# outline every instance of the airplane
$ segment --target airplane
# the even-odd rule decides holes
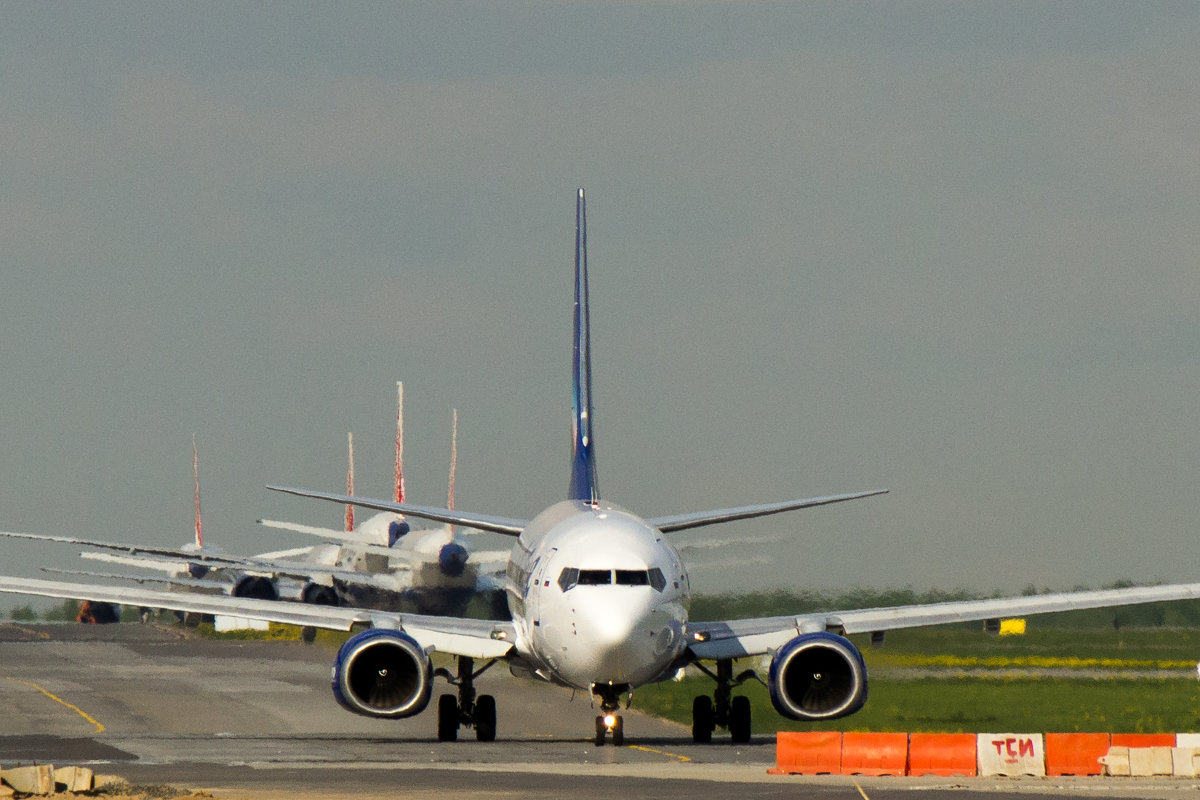
[[[500,575],[479,572],[479,564],[503,563],[507,552],[470,552],[464,539],[450,526],[412,531],[402,515],[381,512],[355,528],[352,506],[347,504],[345,531],[261,520],[264,525],[320,535],[327,543],[242,557],[203,543],[197,447],[193,436],[193,458],[195,493],[195,542],[176,548],[138,545],[71,537],[0,531],[0,536],[76,544],[100,550],[80,553],[82,558],[165,572],[168,585],[206,591],[219,591],[238,597],[273,600],[286,599],[325,605],[345,605],[453,616],[464,615],[473,597],[483,597],[492,616],[499,616],[504,596]],[[398,381],[395,480],[397,502],[403,502],[403,383]],[[457,412],[453,416],[449,504],[452,508]],[[353,494],[353,434],[349,434],[347,492]],[[136,576],[78,572],[91,577],[145,582]],[[118,610],[91,606],[112,612],[103,618],[117,621]],[[310,642],[315,636],[315,630],[306,627],[303,638]]]
[[[0,592],[132,602],[209,613],[227,613],[279,622],[356,631],[338,650],[330,677],[336,702],[352,712],[376,718],[410,718],[429,707],[435,678],[446,679],[458,692],[441,694],[436,705],[438,739],[455,740],[461,727],[473,727],[477,740],[492,741],[498,733],[495,696],[475,694],[475,678],[499,662],[516,674],[584,691],[599,703],[601,714],[595,718],[595,745],[624,743],[621,697],[629,704],[637,687],[666,679],[693,664],[716,682],[713,696],[698,695],[693,702],[692,740],[709,743],[716,727],[727,728],[733,742],[749,741],[751,730],[749,699],[732,691],[754,674],[749,669],[734,676],[734,660],[768,655],[767,684],[774,709],[789,719],[819,721],[852,715],[867,702],[868,679],[864,659],[847,634],[870,633],[874,639],[888,630],[1061,611],[1200,597],[1200,583],[1167,585],[713,621],[690,620],[688,572],[669,536],[680,531],[884,494],[878,490],[644,518],[603,499],[597,477],[592,396],[584,192],[577,195],[572,402],[572,452],[567,497],[528,520],[274,486],[273,490],[499,533],[515,538],[505,576],[511,621],[493,621],[391,613],[377,610],[275,603],[259,600],[0,576]],[[433,668],[431,656],[436,653],[455,657],[456,668]]]
[[[343,576],[335,577],[334,584],[344,604],[395,610],[413,607],[418,613],[462,616],[473,598],[483,598],[493,615],[502,619],[507,613],[501,577],[509,551],[472,551],[464,534],[451,525],[413,530],[401,513],[379,512],[355,526],[352,503],[346,505],[345,530],[266,519],[257,520],[263,526],[319,537],[327,542],[342,542],[342,549],[333,551],[343,564],[376,576],[372,581],[359,581]],[[403,382],[397,382],[397,427],[395,453],[394,503],[404,504],[406,491],[403,473]],[[452,438],[447,500],[448,508],[453,509],[457,445],[457,409],[452,414]],[[349,463],[347,473],[347,495],[354,495],[353,437],[349,441]],[[494,573],[484,570],[495,565]]]

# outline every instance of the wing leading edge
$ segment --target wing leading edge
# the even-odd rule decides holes
[[[151,590],[138,588],[27,579],[0,575],[0,592],[70,599],[87,600],[217,615],[230,615],[265,621],[346,631],[356,627],[384,628],[407,631],[420,641],[422,646],[451,654],[476,658],[502,658],[514,653],[515,630],[512,624],[494,621],[393,613],[372,610],[211,595],[187,592]]]
[[[716,622],[690,622],[687,631],[696,641],[690,648],[694,656],[700,659],[737,658],[771,653],[799,634],[826,630],[847,634],[874,632],[1075,610],[1122,606],[1146,603],[1200,598],[1200,583],[1190,583],[1062,593],[968,601],[953,601],[933,604],[886,607]]]
[[[376,510],[392,512],[445,523],[465,526],[511,536],[518,536],[529,521],[489,515],[475,514],[447,509],[363,498],[349,495],[318,492],[295,488],[276,486],[266,486],[270,490],[305,497],[320,499],[341,504],[349,504]]]

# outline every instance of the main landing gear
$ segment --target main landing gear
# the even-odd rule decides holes
[[[623,718],[615,712],[620,708],[619,695],[629,691],[629,687],[625,685],[593,685],[593,693],[601,698],[601,715],[595,718],[595,733],[594,744],[599,747],[604,745],[607,739],[611,736],[611,741],[614,746],[622,746],[624,741],[623,728]]]
[[[458,696],[448,693],[440,695],[438,705],[438,741],[456,741],[459,727],[474,727],[477,741],[494,741],[496,734],[496,699],[491,695],[476,696],[473,680],[497,662],[493,660],[478,670],[474,670],[474,659],[460,655],[457,659],[457,675],[453,676],[444,668],[437,669],[434,673],[447,679],[450,684],[458,687]]]
[[[716,727],[727,727],[733,743],[745,743],[751,740],[751,711],[749,699],[744,696],[731,697],[732,689],[749,679],[762,680],[753,670],[747,670],[733,678],[731,659],[723,659],[716,662],[717,669],[716,674],[698,662],[694,663],[696,667],[713,679],[717,685],[712,698],[702,695],[694,698],[692,736],[696,743],[710,743]]]

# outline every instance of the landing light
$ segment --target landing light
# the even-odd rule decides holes
[[[616,720],[616,716],[612,714],[606,714],[603,718],[603,722],[606,728],[611,729],[615,724]]]
[[[508,636],[507,632],[502,630],[493,630],[490,635],[490,638],[494,640],[507,640]]]

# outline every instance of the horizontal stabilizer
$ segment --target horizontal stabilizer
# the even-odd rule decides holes
[[[518,536],[527,524],[527,520],[523,520],[486,515],[474,514],[454,510],[363,498],[348,495],[318,492],[294,488],[274,486],[266,486],[270,490],[305,497],[320,499],[340,504],[348,504],[376,510],[392,512],[455,525],[460,525],[512,536]]]
[[[864,492],[756,505],[745,506],[653,518],[645,520],[651,525],[666,533],[695,528],[715,524],[775,514],[783,512],[826,505],[878,495],[886,494],[888,490],[874,490]]]

